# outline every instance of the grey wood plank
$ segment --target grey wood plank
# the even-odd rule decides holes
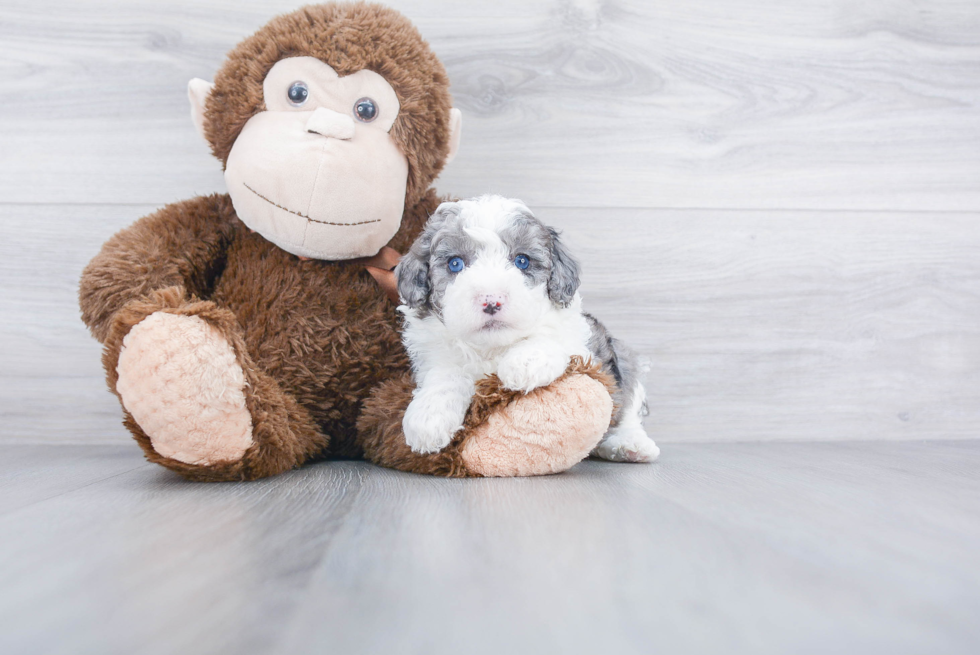
[[[0,516],[5,514],[118,475],[141,468],[151,466],[144,459],[140,450],[133,444],[126,446],[92,445],[82,448],[60,445],[10,445],[4,444],[0,461]]]
[[[565,228],[567,238],[583,261],[584,306],[651,360],[647,386],[652,412],[646,427],[662,440],[808,440],[977,438],[980,421],[980,322],[974,313],[980,305],[980,235],[975,214],[760,212],[557,210],[543,208],[539,213],[545,220]]]
[[[120,474],[0,516],[0,648],[3,652],[59,654],[200,653],[266,653],[271,650],[292,607],[300,599],[312,569],[357,497],[363,468],[342,464],[335,466],[316,466],[255,483],[217,484],[188,483],[155,465]],[[89,446],[68,446],[84,454]],[[105,471],[112,470],[111,458],[106,458]],[[49,480],[54,489],[61,483]]]
[[[111,235],[156,208],[152,205],[79,207],[67,206],[0,205],[0,220],[5,236],[0,245],[0,338],[0,443],[51,443],[125,443],[130,438],[121,425],[121,414],[118,402],[106,388],[101,363],[101,348],[81,321],[78,306],[78,282],[82,269]]]
[[[980,121],[980,4],[950,0],[931,2],[927,11],[907,0],[857,5],[846,0],[806,0],[786,7],[761,0],[674,3],[565,1],[455,3],[444,0],[392,2],[414,19],[448,67],[456,101],[466,115],[462,152],[438,184],[443,191],[469,196],[492,189],[542,206],[980,210]],[[216,2],[137,3],[101,0],[46,0],[32,4],[5,2],[0,27],[0,55],[8,81],[0,91],[0,198],[17,202],[159,203],[223,188],[219,167],[197,140],[189,121],[184,88],[189,77],[211,77],[228,49],[275,14],[298,3]]]
[[[592,462],[556,479],[463,481],[457,490],[435,481],[405,492],[412,480],[394,472],[372,480],[362,493],[363,520],[346,522],[316,572],[279,653],[351,652],[616,653],[683,652],[771,653],[974,652],[980,641],[974,618],[980,602],[978,482],[973,472],[980,446],[969,444],[772,444],[678,445],[667,448],[659,465],[631,467]]]
[[[980,235],[977,214],[573,209],[540,207],[539,216],[560,228],[582,263],[584,305],[650,361],[648,430],[660,441],[807,440],[976,438],[980,417]],[[0,374],[0,441],[7,443],[121,443],[127,441],[116,399],[105,390],[99,347],[78,319],[76,288],[81,269],[108,236],[153,206],[0,206],[0,219],[8,236],[0,243]]]
[[[0,515],[0,649],[16,653],[329,652],[489,652],[973,653],[980,645],[974,617],[980,608],[980,442],[917,443],[675,444],[665,448],[660,463],[631,466],[589,461],[558,477],[499,480],[442,480],[382,470],[361,462],[317,464],[264,482],[214,485],[186,483],[155,467],[141,467]],[[23,484],[61,490],[61,466],[47,466],[50,448],[34,447],[46,473]],[[67,446],[94,470],[101,456],[113,461],[117,449]],[[0,461],[12,451],[0,445]]]

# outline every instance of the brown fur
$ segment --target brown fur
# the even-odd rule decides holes
[[[170,460],[154,452],[147,437],[128,414],[125,422],[150,459],[190,478],[206,480],[253,479],[278,473],[318,457],[361,457],[355,426],[361,403],[373,387],[410,367],[400,339],[400,322],[393,305],[361,263],[301,260],[247,229],[236,217],[229,198],[222,194],[171,204],[113,236],[84,270],[79,291],[83,318],[105,347],[103,359],[109,387],[115,392],[116,367],[123,339],[131,327],[156,310],[199,316],[218,329],[232,345],[249,383],[245,390],[247,405],[253,417],[253,446],[242,461],[224,466],[199,467]],[[388,245],[404,252],[440,201],[431,190],[403,218],[401,229]]]
[[[459,453],[463,438],[462,434],[441,452],[425,455],[415,454],[406,444],[401,425],[401,420],[410,401],[415,387],[409,371],[403,371],[390,380],[381,384],[365,402],[357,424],[358,430],[362,436],[359,443],[366,458],[382,466],[417,473],[447,477],[466,477],[470,475]]]
[[[146,300],[132,300],[114,315],[104,347],[103,362],[109,387],[115,392],[118,379],[117,366],[123,339],[132,327],[154,312],[161,311],[181,315],[198,316],[220,331],[232,347],[244,372],[246,381],[245,391],[246,405],[252,417],[252,445],[241,460],[205,466],[191,465],[162,456],[154,450],[149,438],[126,410],[124,423],[131,431],[150,461],[164,465],[191,479],[205,481],[254,479],[284,472],[317,455],[327,446],[328,440],[317,428],[311,416],[290,394],[284,393],[276,381],[257,367],[251,359],[234,314],[210,301],[188,300],[184,289],[177,286],[151,292]]]
[[[241,227],[227,194],[196,198],[165,207],[118,233],[105,243],[100,252],[82,272],[79,295],[82,319],[101,343],[106,340],[113,315],[129,301],[140,299],[155,290],[182,285],[192,296],[207,297],[226,261],[225,252],[233,237]]]

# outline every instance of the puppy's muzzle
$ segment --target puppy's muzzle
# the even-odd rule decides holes
[[[482,311],[487,314],[492,316],[502,309],[505,298],[500,295],[485,295],[482,300]]]

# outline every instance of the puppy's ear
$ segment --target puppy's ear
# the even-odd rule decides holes
[[[550,299],[555,303],[566,308],[571,302],[580,284],[578,262],[571,256],[562,243],[558,232],[552,228],[548,228],[551,241],[552,266],[547,286]]]
[[[428,249],[419,247],[419,242],[415,243],[407,254],[402,258],[394,271],[397,279],[397,290],[403,302],[410,308],[415,309],[427,305],[430,291],[430,286],[428,276]]]
[[[443,202],[429,218],[422,232],[395,270],[399,295],[405,304],[410,308],[428,307],[431,288],[429,280],[429,260],[431,252],[431,246],[434,236],[445,223],[449,216],[458,215],[461,208],[457,202]]]

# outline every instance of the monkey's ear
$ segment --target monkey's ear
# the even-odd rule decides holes
[[[188,95],[191,107],[191,115],[192,121],[200,136],[207,141],[204,128],[204,113],[206,100],[214,85],[200,78],[194,78],[188,82]]]
[[[453,107],[450,112],[450,127],[449,150],[444,164],[449,164],[455,157],[458,151],[460,143],[462,123],[462,115],[459,109]]]

